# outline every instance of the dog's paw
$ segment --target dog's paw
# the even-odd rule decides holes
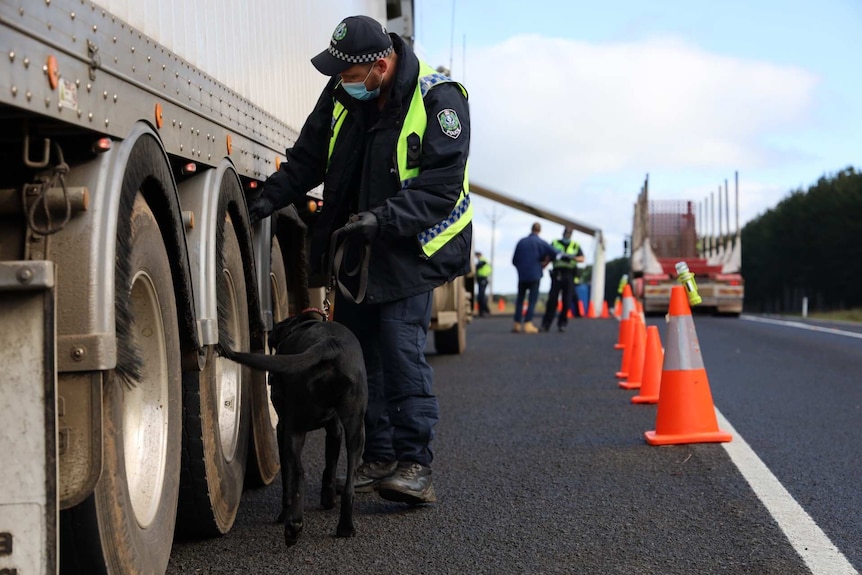
[[[336,532],[337,537],[355,537],[355,528],[352,522],[339,522]]]
[[[322,488],[320,495],[320,504],[323,509],[331,509],[335,507],[336,501],[336,494],[334,486],[331,488]]]
[[[289,522],[285,524],[284,537],[286,546],[290,547],[297,543],[302,530],[302,521],[298,522]]]

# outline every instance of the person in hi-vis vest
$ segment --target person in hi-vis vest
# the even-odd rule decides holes
[[[481,252],[476,252],[476,258],[475,265],[476,269],[477,299],[479,317],[483,317],[490,314],[490,309],[488,304],[487,291],[489,280],[492,270],[491,265]]]
[[[465,87],[421,62],[398,34],[389,34],[380,23],[365,15],[342,19],[333,32],[328,48],[311,60],[316,69],[330,78],[279,170],[267,179],[260,196],[249,203],[249,215],[254,222],[289,204],[305,202],[306,192],[323,183],[323,206],[309,230],[312,269],[323,269],[333,232],[340,229],[350,248],[370,246],[365,297],[359,304],[336,289],[335,320],[351,328],[362,344],[368,378],[368,403],[365,451],[354,482],[357,491],[377,491],[386,499],[415,505],[437,500],[431,480],[432,442],[440,411],[432,389],[432,371],[424,356],[434,288],[471,271],[472,215],[467,174],[471,124]]]
[[[585,259],[578,242],[572,239],[572,229],[567,226],[564,230],[562,239],[552,241],[552,247],[559,252],[559,256],[554,262],[551,272],[552,282],[540,330],[548,332],[557,313],[558,301],[562,301],[561,310],[557,317],[558,331],[564,332],[567,326],[569,309],[573,302],[574,280],[578,271],[577,265]]]

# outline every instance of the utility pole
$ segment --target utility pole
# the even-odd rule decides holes
[[[452,0],[452,18],[450,34],[450,47],[449,70],[450,77],[451,77],[453,66],[454,39],[455,27],[455,7],[456,1]]]
[[[489,278],[489,282],[488,297],[489,301],[493,301],[494,297],[494,274],[496,269],[495,256],[495,235],[497,222],[505,215],[497,210],[497,204],[493,204],[492,213],[488,216],[491,222],[492,231],[491,238],[490,258],[491,270],[491,274]]]

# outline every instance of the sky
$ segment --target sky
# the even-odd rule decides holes
[[[526,3],[507,0],[415,0],[416,53],[434,67],[444,65],[469,91],[471,122],[470,181],[601,229],[607,260],[622,257],[625,237],[631,233],[634,203],[648,173],[650,199],[678,199],[704,202],[728,182],[732,230],[735,226],[735,173],[739,177],[739,226],[776,206],[784,197],[848,166],[862,168],[862,0],[726,0],[718,3],[699,0],[607,0],[603,2],[551,0]],[[492,259],[494,293],[514,293],[518,276],[510,261],[516,242],[528,234],[535,217],[473,195],[474,248]],[[561,225],[542,220],[542,236],[547,242],[562,236]],[[594,237],[575,232],[590,264],[596,248]],[[540,291],[551,287],[546,273]]]

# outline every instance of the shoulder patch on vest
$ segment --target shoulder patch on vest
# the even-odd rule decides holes
[[[443,133],[451,138],[456,139],[458,138],[462,130],[461,124],[456,112],[452,109],[444,109],[437,114],[437,118]]]

